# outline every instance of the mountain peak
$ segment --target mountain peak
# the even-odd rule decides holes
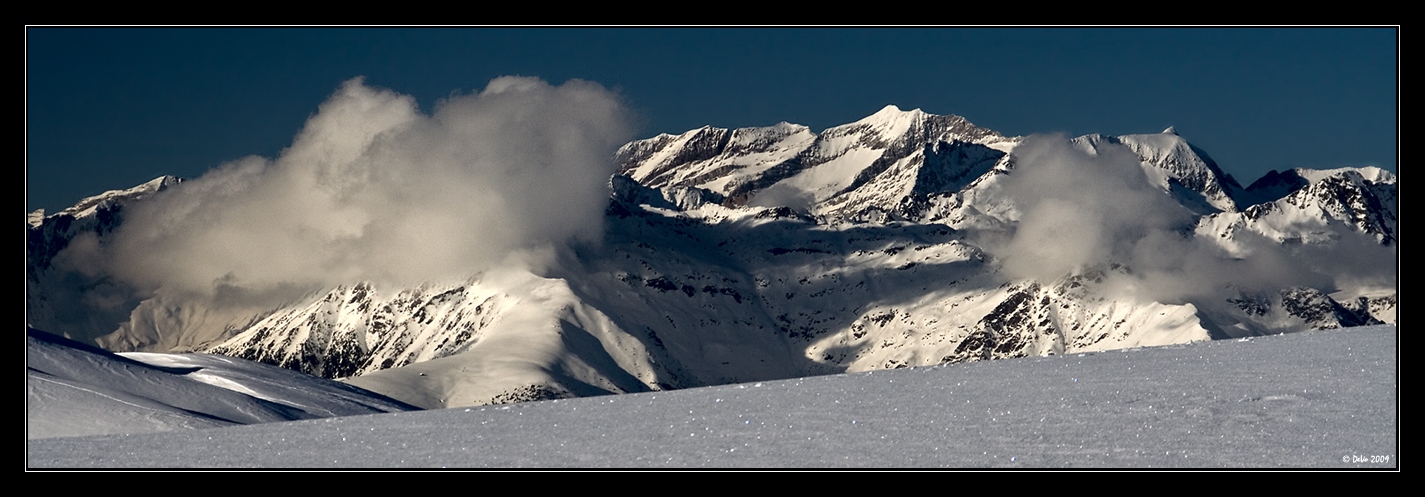
[[[171,175],[163,175],[140,185],[124,190],[112,190],[83,199],[75,205],[60,211],[57,215],[68,215],[75,218],[85,218],[93,215],[102,207],[137,200],[180,183],[181,179]],[[33,215],[30,222],[34,222]]]
[[[896,105],[892,104],[888,104],[881,109],[872,115],[891,114],[898,114],[904,112]]]
[[[1161,132],[1163,134],[1178,135],[1178,133],[1175,128],[1175,126],[1169,126]]]
[[[928,114],[919,108],[908,110],[904,110],[893,104],[889,104],[867,117],[860,121],[864,123],[892,121],[923,118]]]
[[[883,139],[893,139],[902,135],[911,129],[921,127],[930,115],[918,108],[909,111],[901,110],[897,105],[887,105],[878,111],[854,123],[836,127],[847,130],[856,129],[871,129]]]
[[[1353,173],[1368,181],[1392,183],[1396,181],[1395,175],[1389,171],[1373,166],[1366,166],[1362,167],[1346,167],[1327,169],[1294,168],[1292,171],[1312,184],[1319,182],[1327,178],[1344,174]]]

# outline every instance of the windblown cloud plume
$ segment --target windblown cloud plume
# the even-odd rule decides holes
[[[1015,151],[1016,167],[1005,184],[1005,194],[1018,203],[1021,214],[1015,234],[1001,252],[1007,270],[1012,276],[1045,281],[1055,279],[1087,266],[1128,259],[1141,242],[1162,242],[1163,235],[1191,227],[1191,213],[1149,183],[1136,156],[1126,147],[1116,146],[1092,148],[1071,142],[1058,135],[1028,137]]]
[[[1021,217],[1010,239],[990,245],[1009,277],[1051,281],[1068,275],[1119,263],[1127,271],[1108,274],[1116,291],[1149,300],[1175,303],[1225,292],[1253,292],[1299,286],[1327,289],[1364,284],[1385,287],[1395,285],[1394,250],[1346,228],[1331,234],[1331,242],[1322,244],[1280,243],[1245,230],[1237,232],[1233,251],[1209,239],[1194,236],[1195,217],[1159,187],[1150,183],[1139,158],[1123,145],[1052,136],[1031,136],[1015,149],[1016,167],[1004,183],[1004,193],[1017,203]]]
[[[413,97],[366,85],[360,77],[343,83],[309,120],[290,146],[274,159],[251,157],[230,163],[135,206],[107,246],[87,255],[104,258],[113,275],[141,289],[207,295],[229,290],[246,295],[305,290],[363,280],[396,284],[467,277],[524,250],[599,239],[608,192],[607,181],[613,171],[611,152],[634,132],[628,112],[615,94],[595,83],[575,80],[556,86],[534,78],[501,76],[479,93],[455,96],[438,103],[430,116],[422,113]]]

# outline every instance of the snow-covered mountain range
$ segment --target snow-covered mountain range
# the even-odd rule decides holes
[[[124,223],[124,210],[184,184],[171,177],[90,198],[60,213],[29,215],[27,306],[29,325],[117,351],[199,351],[247,358],[348,382],[418,406],[432,408],[667,389],[1024,356],[1038,356],[1395,322],[1396,176],[1374,167],[1274,172],[1244,188],[1201,150],[1173,132],[1127,136],[1007,137],[964,120],[889,106],[863,120],[817,132],[792,124],[730,130],[710,127],[631,142],[617,150],[602,241],[559,249],[535,269],[515,264],[406,287],[361,280],[302,292],[278,305],[194,299],[177,294],[137,290],[86,263]]]

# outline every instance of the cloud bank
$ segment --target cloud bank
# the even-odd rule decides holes
[[[422,113],[413,97],[366,85],[361,77],[344,82],[308,121],[289,147],[274,159],[250,157],[229,163],[134,206],[111,241],[81,259],[103,258],[112,275],[139,288],[214,296],[221,292],[248,295],[312,289],[361,281],[396,284],[470,277],[518,252],[581,241],[596,241],[601,234],[614,148],[633,137],[632,118],[618,96],[596,83],[574,80],[555,86],[535,78],[507,76],[493,80],[479,93],[453,96],[437,104],[430,116]]]
[[[1123,145],[1069,140],[1060,135],[1030,136],[1015,151],[1016,167],[1003,183],[1003,193],[1018,206],[1020,217],[1012,235],[1005,240],[986,240],[986,244],[1002,263],[1008,276],[1045,282],[1119,263],[1126,270],[1110,273],[1110,291],[1138,298],[1172,303],[1238,292],[1273,291],[1297,285],[1325,290],[1363,285],[1385,287],[1395,285],[1395,248],[1378,245],[1373,239],[1343,227],[1332,234],[1333,241],[1326,244],[1282,244],[1246,230],[1236,232],[1236,250],[1230,252],[1214,240],[1193,236],[1196,219],[1193,214],[1148,180],[1139,158]]]
[[[1072,142],[1059,135],[1037,135],[1029,137],[1015,149],[1015,169],[1004,183],[1004,193],[1018,205],[1020,218],[1014,235],[1000,251],[1005,269],[1011,276],[1048,281],[1090,266],[1131,259],[1143,243],[1169,243],[1172,234],[1192,227],[1192,214],[1148,182],[1137,156],[1126,147],[1113,145],[1090,148],[1086,144]]]

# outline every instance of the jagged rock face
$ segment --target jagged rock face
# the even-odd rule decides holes
[[[917,111],[903,112],[891,106],[856,123],[829,128],[818,136],[804,127],[783,123],[773,127],[730,130],[706,127],[677,136],[665,135],[628,144],[616,155],[620,165],[618,173],[652,189],[697,188],[719,194],[728,208],[745,205],[773,185],[784,182],[789,194],[818,204],[817,214],[841,219],[864,220],[895,212],[914,217],[931,194],[952,193],[985,173],[1005,155],[999,148],[1011,147],[1012,141],[992,131],[975,126],[959,116],[936,116]]]
[[[1243,204],[1248,206],[1272,202],[1280,199],[1310,184],[1308,180],[1294,170],[1280,172],[1272,170],[1265,175],[1247,187],[1243,199]]]
[[[1260,187],[1260,191],[1274,191],[1280,193],[1287,185],[1297,188],[1274,200],[1250,206],[1238,213],[1224,213],[1206,216],[1199,221],[1197,230],[1200,235],[1226,241],[1229,246],[1237,231],[1245,229],[1279,242],[1292,243],[1312,243],[1333,239],[1343,232],[1368,235],[1381,245],[1394,246],[1396,238],[1398,203],[1394,175],[1375,168],[1308,171],[1313,178],[1309,180],[1298,170],[1289,175],[1277,173],[1273,182]]]
[[[1282,307],[1289,314],[1303,319],[1309,327],[1316,329],[1329,329],[1376,324],[1369,314],[1351,310],[1342,305],[1319,290],[1308,288],[1291,288],[1280,291]]]
[[[330,378],[342,378],[452,355],[479,341],[482,331],[498,318],[503,307],[511,305],[507,300],[475,285],[441,286],[402,291],[389,298],[381,296],[370,283],[362,283],[347,287],[340,287],[304,307],[274,314],[251,325],[242,333],[209,350],[215,353],[255,360]]]
[[[776,177],[797,166],[796,155],[812,144],[815,136],[806,127],[782,123],[771,127],[730,130],[719,128],[705,127],[676,136],[662,135],[651,139],[634,141],[624,146],[616,153],[615,160],[620,166],[617,174],[633,178],[641,184],[656,188],[667,188],[679,186],[701,188],[727,195],[732,184],[754,181],[765,175]]]
[[[1394,245],[1397,220],[1395,191],[1393,175],[1388,179],[1389,184],[1365,179],[1359,171],[1347,170],[1326,177],[1284,198],[1284,203],[1303,209],[1319,209],[1325,216],[1345,223],[1356,231],[1370,235],[1384,245]]]
[[[123,328],[104,339],[110,347],[190,347],[276,364],[354,383],[428,408],[690,387],[818,374],[1078,352],[1394,321],[1394,291],[1292,287],[1162,302],[1130,292],[1110,291],[1134,269],[1117,263],[1081,268],[1048,282],[1006,276],[994,251],[971,232],[1014,232],[1015,202],[998,195],[998,183],[1014,172],[1014,149],[1022,140],[977,127],[958,116],[937,116],[889,107],[861,121],[815,133],[793,124],[729,130],[710,127],[628,143],[618,151],[602,246],[579,246],[539,275],[513,268],[508,275],[452,275],[456,282],[430,282],[415,288],[379,288],[363,281],[326,289],[281,306],[246,315],[219,336],[179,339],[160,336],[172,326],[139,315],[202,315],[180,302],[146,299]],[[1297,170],[1244,190],[1201,151],[1173,133],[1119,137],[1083,136],[1074,142],[1088,148],[1122,144],[1137,155],[1152,184],[1199,216],[1195,236],[1231,248],[1243,229],[1280,243],[1326,243],[1333,233],[1360,233],[1392,246],[1397,237],[1395,177],[1379,169]],[[27,308],[47,308],[61,285],[46,266],[76,231],[58,214],[30,229],[32,290]]]
[[[1235,179],[1221,171],[1218,165],[1204,152],[1174,133],[1165,132],[1158,134],[1142,134],[1113,137],[1090,135],[1074,139],[1086,148],[1095,149],[1106,144],[1125,145],[1141,158],[1144,167],[1163,190],[1168,192],[1183,205],[1198,214],[1208,214],[1216,212],[1236,212],[1239,207],[1236,197],[1241,197],[1242,189]]]
[[[1361,296],[1340,301],[1317,289],[1300,287],[1291,287],[1274,292],[1242,293],[1225,301],[1231,305],[1232,311],[1251,318],[1238,321],[1245,328],[1249,326],[1250,334],[1271,334],[1295,331],[1302,329],[1332,329],[1394,322],[1395,295]]]

